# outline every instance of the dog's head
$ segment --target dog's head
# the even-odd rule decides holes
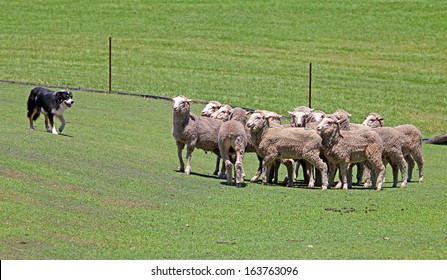
[[[69,91],[61,90],[63,91],[60,91],[56,92],[56,94],[59,104],[61,104],[66,108],[70,108],[74,102],[73,98],[73,94]]]

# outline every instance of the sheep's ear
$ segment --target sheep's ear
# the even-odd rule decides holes
[[[382,117],[377,118],[378,121],[383,121],[385,119]]]
[[[190,99],[186,99],[185,101],[189,103],[194,103],[194,100]]]
[[[287,112],[291,115],[293,115],[295,114],[291,111],[289,111]]]

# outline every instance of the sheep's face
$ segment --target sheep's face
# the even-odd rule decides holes
[[[291,114],[291,126],[294,127],[305,127],[309,120],[312,113],[294,111],[292,112],[289,111],[288,113]]]
[[[210,101],[201,112],[201,115],[204,116],[209,117],[219,109],[222,105],[222,104],[216,101]]]
[[[252,113],[252,114],[247,122],[246,126],[252,130],[255,130],[260,128],[264,125],[265,121],[265,120],[262,114],[257,112]]]
[[[211,118],[220,119],[218,120],[227,121],[229,120],[233,110],[230,106],[224,106],[220,108],[215,112],[211,115]]]
[[[361,124],[368,126],[372,128],[381,127],[385,124],[383,124],[384,119],[379,114],[375,113],[370,113],[365,119],[363,123]]]
[[[310,122],[321,122],[325,116],[325,113],[320,111],[316,112],[313,112],[311,117]]]
[[[173,100],[174,102],[172,107],[174,112],[184,112],[189,111],[190,105],[190,103],[193,101],[190,99],[185,98],[187,97],[181,96],[177,96],[179,97],[174,97]]]
[[[322,121],[321,121],[317,127],[317,131],[321,132],[329,129],[337,125],[338,125],[338,120],[337,122],[336,118],[326,117],[324,117]]]

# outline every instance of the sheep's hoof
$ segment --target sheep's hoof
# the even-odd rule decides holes
[[[186,175],[190,175],[190,169],[186,169],[185,172]]]
[[[424,179],[422,176],[419,180],[420,184],[421,183],[425,180]]]
[[[254,177],[250,180],[250,182],[255,183],[258,181],[259,177],[256,176]]]
[[[327,190],[327,186],[323,185],[322,188],[323,192],[325,190]]]

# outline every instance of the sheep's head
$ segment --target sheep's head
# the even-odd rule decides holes
[[[271,122],[272,123],[280,123],[280,119],[284,116],[278,114],[274,112],[262,110],[256,110],[251,114],[250,118],[247,122],[246,126],[252,130],[258,130],[264,127],[270,127]]]
[[[320,132],[327,131],[325,130],[335,129],[339,127],[340,120],[336,118],[336,117],[332,115],[327,115],[329,116],[324,117],[317,127],[317,131]]]
[[[306,127],[306,126],[310,119],[312,115],[312,113],[310,112],[306,112],[294,111],[292,112],[291,111],[287,112],[291,115],[291,123],[290,123],[292,127]]]
[[[212,118],[218,119],[224,121],[228,121],[233,111],[233,109],[232,107],[228,105],[225,105],[221,107],[210,116]]]
[[[220,102],[216,101],[210,101],[201,112],[201,115],[204,116],[209,117],[220,108],[222,107],[222,104]]]
[[[334,114],[332,114],[338,121],[338,123],[344,128],[342,129],[347,129],[350,123],[350,118],[352,115],[346,111],[342,109],[338,109]]]
[[[174,97],[173,100],[174,102],[172,107],[174,112],[184,112],[189,111],[190,105],[190,104],[192,101],[192,100],[187,98],[184,96],[177,96],[179,97]]]
[[[322,111],[316,110],[317,111],[313,111],[309,122],[319,122],[317,123],[321,122],[321,120],[327,115]]]
[[[384,118],[382,117],[377,113],[370,113],[365,119],[363,123],[361,124],[374,128],[379,127],[383,127],[384,125]]]

